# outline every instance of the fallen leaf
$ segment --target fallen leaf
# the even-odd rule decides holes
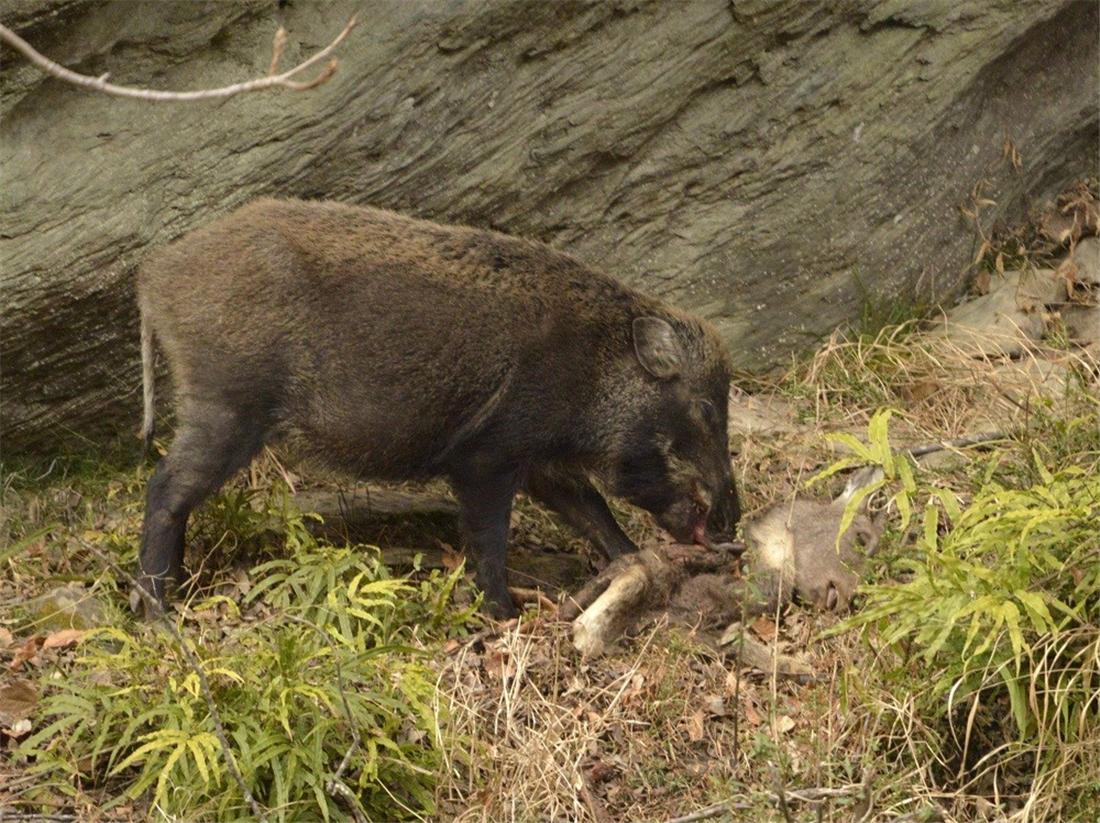
[[[6,648],[12,644],[13,640],[13,636],[7,628],[0,627],[0,649]]]
[[[931,379],[923,379],[901,386],[902,395],[911,403],[919,403],[931,397],[941,390],[942,387],[938,381]]]
[[[13,659],[10,665],[11,670],[16,671],[20,670],[25,662],[33,659],[37,654],[44,640],[44,635],[34,635],[26,640],[21,647],[17,650]]]
[[[745,702],[745,716],[747,721],[754,726],[759,726],[763,723],[763,718],[755,709],[751,703]]]
[[[711,715],[717,717],[724,717],[727,713],[724,699],[718,695],[705,695],[704,700],[706,711]]]
[[[978,274],[975,279],[974,287],[977,294],[982,295],[988,294],[990,292],[991,284],[991,276],[989,272],[983,269]]]
[[[0,726],[11,727],[21,720],[31,715],[37,703],[38,696],[34,687],[30,682],[20,679],[16,679],[0,688]]]
[[[42,645],[42,649],[62,648],[76,644],[83,636],[85,632],[79,629],[66,629],[51,633],[46,637]]]
[[[465,557],[463,553],[455,550],[452,546],[446,543],[440,542],[439,544],[442,550],[442,555],[441,560],[442,564],[447,571],[452,572],[461,567],[465,561]]]
[[[727,695],[733,695],[739,692],[740,684],[740,679],[738,671],[735,669],[730,669],[726,675],[724,683]]]
[[[775,718],[774,724],[775,734],[785,734],[791,731],[796,725],[794,720],[789,715],[781,715]]]
[[[777,635],[777,628],[774,621],[766,617],[762,616],[753,621],[752,628],[755,634],[763,641],[768,642],[774,640]]]
[[[484,660],[484,667],[487,673],[499,679],[508,679],[514,677],[516,672],[516,666],[510,655],[505,651],[495,649],[491,649],[486,652]]]
[[[703,710],[699,709],[689,718],[687,723],[689,740],[693,742],[698,742],[703,740],[705,735],[705,716]]]
[[[616,766],[609,764],[602,760],[597,759],[583,768],[584,774],[589,783],[598,784],[612,779],[617,775],[618,771]]]
[[[628,705],[634,702],[642,693],[645,680],[644,675],[640,672],[634,674],[627,689],[624,691],[622,699],[624,705]]]

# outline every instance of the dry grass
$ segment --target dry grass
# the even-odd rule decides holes
[[[620,653],[590,663],[577,659],[567,627],[537,613],[497,632],[451,641],[434,660],[439,684],[436,709],[447,748],[437,792],[438,818],[461,821],[667,821],[706,811],[712,819],[807,821],[967,821],[1033,822],[1058,819],[1070,793],[1098,792],[1100,740],[1086,739],[1026,792],[990,778],[993,749],[982,751],[966,769],[941,744],[943,732],[922,711],[928,673],[866,643],[853,633],[822,637],[836,619],[797,609],[753,627],[763,638],[777,637],[776,652],[803,654],[817,675],[806,685],[741,666],[685,628],[651,623],[623,642]],[[870,338],[834,334],[816,355],[769,383],[760,383],[752,401],[759,423],[736,433],[738,475],[748,514],[804,491],[807,479],[837,456],[821,435],[838,429],[861,433],[874,410],[888,405],[900,410],[893,433],[903,444],[929,443],[982,430],[1017,431],[1038,412],[1057,416],[1070,401],[1100,404],[1100,399],[1076,389],[1074,380],[1094,373],[1095,365],[1079,352],[1035,345],[1014,362],[975,359],[948,341],[920,333],[912,324],[883,330]],[[55,521],[60,533],[87,527],[134,531],[140,508],[141,471],[109,470],[99,496],[75,490],[63,476],[41,489],[6,490],[0,534],[27,533]],[[528,545],[580,549],[580,544],[537,508],[521,504],[515,516],[517,539]],[[277,481],[299,486],[319,483],[317,474],[305,481],[276,454],[270,453],[251,467],[246,483],[260,490]],[[94,576],[90,559],[64,553],[65,540],[34,546],[54,575]],[[947,487],[966,490],[973,452],[962,452],[935,470]],[[23,577],[0,583],[0,602],[26,595],[36,581]],[[1070,386],[1053,391],[1044,371],[1053,362]],[[637,536],[653,527],[632,512],[627,527]],[[887,560],[905,553],[904,537],[895,534]],[[954,731],[962,740],[972,719],[966,707]],[[880,675],[886,669],[906,673],[890,681]],[[887,578],[892,568],[884,563],[874,573]]]
[[[654,624],[624,643],[621,654],[592,664],[578,661],[563,627],[538,617],[483,643],[454,650],[442,665],[441,686],[453,703],[452,724],[469,743],[453,761],[440,795],[448,815],[460,820],[671,820],[708,809],[716,819],[869,821],[1044,821],[1062,814],[1067,791],[1095,791],[1079,752],[1066,752],[1065,770],[1045,771],[1041,782],[1027,783],[1030,763],[1020,763],[1020,780],[1007,787],[1003,765],[1012,743],[986,751],[965,766],[943,746],[942,732],[925,713],[923,673],[916,666],[903,681],[885,681],[876,672],[907,666],[851,634],[822,638],[831,618],[797,610],[771,622],[779,651],[802,650],[817,671],[815,683],[800,685],[765,672],[741,668],[682,629]],[[901,410],[894,434],[906,444],[932,443],[978,431],[1019,432],[1036,412],[1057,416],[1074,403],[1100,402],[1079,388],[1096,366],[1079,352],[1033,345],[1015,360],[976,359],[950,341],[903,326],[885,330],[870,340],[834,335],[812,359],[793,368],[751,401],[765,423],[740,435],[738,469],[749,514],[804,490],[806,479],[837,456],[821,437],[831,430],[863,431],[874,409],[889,405]],[[971,451],[954,450],[959,458],[936,470],[945,485],[966,492]],[[953,732],[960,741],[972,731],[977,718],[963,714]],[[1061,384],[1043,380],[1053,362]],[[1091,762],[1100,761],[1100,740],[1086,741],[1097,748]],[[1019,746],[1034,761],[1035,749]]]
[[[535,820],[569,821],[670,820],[722,801],[767,815],[777,809],[777,775],[793,809],[821,806],[828,819],[844,819],[843,810],[864,794],[861,781],[833,780],[832,768],[822,769],[822,759],[836,744],[840,728],[832,722],[817,724],[823,708],[830,718],[838,687],[839,667],[826,664],[826,648],[817,650],[827,675],[811,686],[798,686],[763,672],[740,672],[722,655],[700,643],[689,631],[657,622],[625,642],[619,655],[593,662],[580,662],[570,645],[566,626],[537,618],[512,627],[483,644],[457,646],[442,665],[440,691],[448,696],[451,727],[468,745],[453,755],[447,780],[441,787],[441,807],[448,819],[464,821]]]

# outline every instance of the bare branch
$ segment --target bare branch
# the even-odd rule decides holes
[[[358,22],[353,15],[344,28],[329,45],[298,65],[280,74],[275,74],[287,43],[287,33],[281,26],[273,38],[270,68],[267,76],[218,88],[179,92],[129,87],[107,82],[108,74],[96,77],[80,74],[64,67],[46,57],[7,27],[0,25],[0,39],[12,46],[46,74],[83,88],[118,96],[154,102],[187,102],[199,100],[224,99],[243,93],[276,88],[300,91],[314,88],[328,81],[336,71],[337,61],[332,59],[313,80],[303,81],[293,79],[302,72],[328,57],[346,38]]]
[[[273,39],[272,50],[272,56],[268,72],[269,77],[275,75],[284,52],[288,39],[288,35],[286,29],[280,25]]]

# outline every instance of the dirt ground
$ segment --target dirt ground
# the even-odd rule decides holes
[[[1088,800],[1070,802],[1002,773],[999,785],[964,776],[958,764],[932,750],[917,703],[921,667],[876,644],[874,633],[843,629],[840,617],[792,604],[741,629],[776,655],[797,658],[805,668],[800,676],[738,661],[737,643],[716,644],[713,636],[658,618],[642,621],[607,656],[584,661],[573,648],[570,625],[556,619],[553,607],[535,602],[519,622],[458,630],[428,648],[440,699],[448,705],[442,766],[435,778],[435,820],[645,821],[742,820],[917,821],[1040,820],[1087,814]],[[890,437],[895,449],[995,430],[1010,438],[1026,431],[1037,414],[1069,416],[1068,402],[1095,403],[1095,385],[1082,391],[1095,367],[1080,350],[1038,341],[1011,358],[976,359],[953,343],[903,324],[860,335],[838,333],[812,358],[769,378],[744,379],[731,400],[733,458],[747,520],[796,494],[831,498],[843,484],[843,475],[808,488],[807,480],[842,454],[827,433],[846,432],[862,438],[875,408],[896,408]],[[137,448],[125,443],[116,456],[5,468],[1,558],[7,572],[0,579],[0,694],[0,818],[7,820],[142,819],[155,814],[140,795],[106,814],[96,812],[117,784],[74,784],[74,790],[43,796],[14,753],[20,739],[40,727],[33,703],[78,664],[80,633],[112,621],[127,621],[119,590],[88,542],[131,562],[140,526],[141,492],[149,468],[132,462]],[[204,587],[240,602],[244,580],[268,533],[233,529],[231,495],[286,485],[313,509],[328,509],[327,536],[377,544],[392,566],[453,569],[462,561],[452,504],[440,487],[390,489],[364,508],[365,488],[351,488],[269,452],[214,502],[192,530],[190,561]],[[586,545],[540,509],[521,499],[513,518],[512,583],[556,600],[595,572]],[[917,467],[965,495],[989,450],[946,448]],[[898,528],[898,511],[887,509],[885,546],[868,567],[867,582],[888,582],[902,575],[912,535]],[[84,592],[63,626],[43,618],[33,605],[64,585]],[[647,515],[619,509],[626,530],[643,543],[658,538]],[[22,709],[10,688],[17,681],[35,686]],[[247,607],[222,619],[248,621]],[[458,601],[474,597],[467,586]]]

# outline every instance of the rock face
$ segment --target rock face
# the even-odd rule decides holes
[[[153,104],[102,96],[47,78],[8,48],[0,61],[0,248],[3,435],[5,450],[53,448],[69,437],[136,426],[141,398],[132,275],[146,251],[258,195],[297,195],[380,205],[433,219],[489,226],[543,240],[715,321],[744,368],[777,362],[852,316],[867,294],[941,296],[956,288],[975,249],[960,210],[981,182],[982,222],[1016,218],[1028,204],[1097,169],[1097,4],[1062,0],[820,0],[607,0],[480,0],[329,3],[9,0],[1,17],[41,51],[85,75],[110,72],[112,82],[177,90],[220,85],[264,74],[278,23],[291,32],[285,65],[327,44],[354,10],[362,10],[362,24],[340,50],[341,67],[332,82],[311,92],[258,94],[219,103]],[[1003,159],[1006,136],[1023,157],[1021,169]]]

